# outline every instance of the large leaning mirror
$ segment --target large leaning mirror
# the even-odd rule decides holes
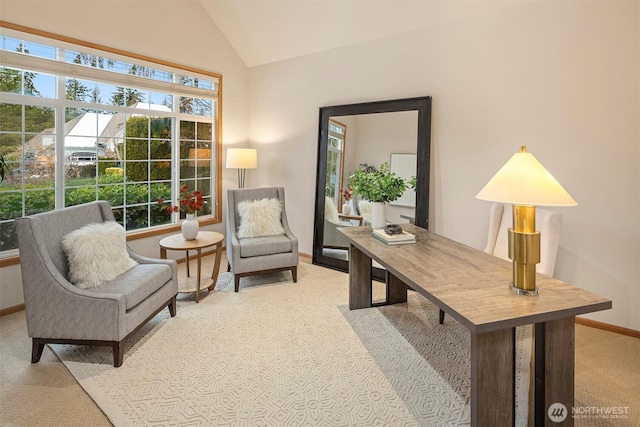
[[[367,225],[370,218],[369,203],[355,196],[348,200],[349,195],[340,190],[348,188],[348,175],[359,167],[378,167],[384,162],[388,163],[393,171],[404,178],[416,177],[416,190],[411,189],[397,201],[387,205],[387,221],[395,223],[412,223],[428,229],[430,160],[431,97],[414,98],[320,107],[313,251],[313,263],[348,272],[348,244],[343,234],[337,231],[338,227]],[[374,269],[374,278],[383,279],[384,271]]]

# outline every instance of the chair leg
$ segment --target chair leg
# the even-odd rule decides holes
[[[176,300],[177,300],[177,296],[174,296],[170,301],[168,305],[169,311],[170,311],[170,315],[171,317],[175,317],[177,309]]]
[[[235,292],[238,292],[239,290],[240,280],[240,276],[236,274],[237,275],[234,275],[235,288]]]
[[[39,362],[40,359],[44,348],[45,343],[43,342],[38,338],[33,338],[32,341],[32,354],[31,363],[35,363]]]
[[[297,283],[297,266],[293,266],[291,269],[292,276],[294,284],[295,283]]]
[[[230,263],[228,263],[227,268],[227,272],[231,272],[231,267]]]
[[[113,349],[114,367],[119,367],[123,364],[124,352],[124,340],[122,340],[117,342],[113,343],[112,347]]]
[[[439,324],[443,325],[442,324],[444,323],[445,313],[441,308],[439,311]]]

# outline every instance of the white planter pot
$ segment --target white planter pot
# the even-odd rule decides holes
[[[386,204],[383,202],[372,202],[372,225],[371,223],[373,229],[378,229],[386,227]]]
[[[182,222],[181,227],[182,234],[185,240],[196,240],[199,229],[199,222],[195,218],[195,214],[186,214],[186,219]]]
[[[342,209],[342,214],[346,215],[350,215],[351,211],[351,205],[347,202],[343,204]]]

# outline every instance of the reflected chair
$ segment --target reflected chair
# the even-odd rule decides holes
[[[227,245],[228,271],[233,271],[235,292],[238,292],[241,278],[247,276],[287,270],[291,270],[293,282],[297,282],[298,248],[298,238],[294,236],[289,227],[286,214],[284,189],[280,187],[247,188],[227,191]],[[241,225],[241,218],[238,207],[238,203],[255,201],[264,199],[278,199],[281,205],[280,224],[284,230],[283,234],[253,237],[238,237],[238,230]]]
[[[344,221],[340,220],[339,214],[333,200],[329,197],[325,197],[325,210],[323,234],[323,247],[330,249],[349,249],[349,242],[346,236],[342,233],[338,231],[338,228],[344,227],[354,226],[350,221]]]
[[[86,225],[116,220],[107,201],[97,201],[15,219],[16,223],[28,335],[33,338],[32,363],[39,362],[45,344],[52,343],[112,346],[114,366],[119,367],[123,362],[125,341],[166,306],[172,318],[176,313],[176,297],[178,292],[177,267],[176,261],[146,258],[127,248],[128,256],[139,264],[114,278],[96,287],[83,289],[69,282],[70,268],[62,244],[63,237]]]
[[[355,210],[356,214],[363,217],[363,225],[371,225],[372,208],[372,204],[358,195],[354,195],[352,199],[352,205]]]

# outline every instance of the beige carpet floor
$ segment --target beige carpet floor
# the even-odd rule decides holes
[[[468,420],[467,395],[463,390],[468,386],[468,363],[456,358],[469,335],[452,320],[437,328],[436,308],[415,294],[408,304],[351,312],[346,308],[348,275],[302,263],[299,284],[290,283],[288,274],[266,276],[245,285],[237,295],[230,291],[230,281],[219,283],[220,288],[196,305],[191,298],[181,298],[178,317],[168,320],[162,315],[129,345],[123,368],[113,370],[109,351],[89,347],[55,346],[69,367],[94,397],[104,391],[104,381],[118,380],[109,405],[120,407],[118,416],[101,403],[116,425],[172,425],[159,420],[173,419],[180,412],[196,425],[443,425],[433,419],[435,407],[438,419],[450,425],[462,425]],[[0,318],[0,426],[60,425],[107,425],[111,424],[48,348],[39,364],[29,364],[30,348],[22,312]],[[598,414],[583,414],[575,421],[578,426],[615,426],[638,425],[640,410],[637,397],[640,393],[640,340],[580,326],[576,329],[576,406],[583,408],[625,408],[625,418],[613,418]],[[171,360],[172,376],[191,370],[184,365],[194,352],[169,343],[159,348],[148,345],[168,334],[170,328],[187,340],[204,343],[195,371],[207,373],[182,379],[181,391],[168,384],[164,372],[149,367],[155,359]],[[304,310],[303,293],[316,300],[320,309]],[[159,393],[166,396],[164,405],[150,404],[148,396]],[[270,296],[291,306],[287,313],[279,312]],[[321,286],[301,288],[311,276],[317,277]],[[429,382],[416,372],[430,372],[437,381]],[[245,303],[250,301],[254,310],[247,316]],[[99,362],[89,364],[78,360]]]
[[[298,283],[292,283],[288,273],[278,273],[244,279],[241,293],[233,293],[232,274],[221,274],[216,290],[198,304],[180,303],[177,317],[159,316],[128,346],[123,367],[111,367],[111,352],[106,348],[58,345],[52,346],[69,370],[115,425],[263,425],[286,426],[314,425],[347,426],[398,425],[406,426],[464,425],[469,423],[469,333],[455,321],[439,326],[435,307],[413,292],[407,305],[380,309],[350,311],[347,307],[347,275],[307,264],[300,264]]]

